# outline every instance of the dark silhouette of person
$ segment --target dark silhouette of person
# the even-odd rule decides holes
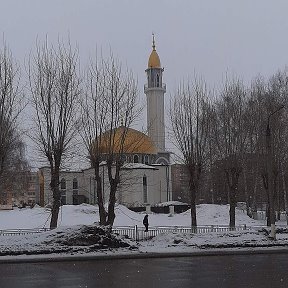
[[[144,219],[143,220],[143,224],[145,227],[145,232],[148,232],[148,225],[149,227],[148,219],[148,215],[145,215]]]

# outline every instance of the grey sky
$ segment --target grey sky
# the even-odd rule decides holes
[[[119,59],[132,68],[138,77],[140,86],[146,81],[144,73],[151,48],[151,32],[155,31],[157,49],[162,63],[165,68],[165,80],[170,91],[179,80],[193,74],[194,70],[205,77],[209,83],[217,83],[227,71],[236,74],[248,81],[257,74],[270,75],[279,68],[283,68],[288,62],[288,0],[201,0],[197,1],[189,0],[170,1],[166,0],[147,0],[143,1],[131,0],[104,1],[92,0],[0,0],[1,6],[0,29],[17,58],[23,59],[34,46],[36,37],[43,38],[48,34],[50,42],[55,41],[59,35],[65,37],[69,31],[72,42],[77,42],[82,55],[93,54],[96,44],[106,50],[110,46]]]
[[[104,50],[112,49],[115,55],[125,64],[133,70],[138,79],[141,96],[144,100],[143,86],[146,81],[145,70],[151,49],[151,34],[154,30],[156,37],[156,47],[162,64],[165,68],[164,81],[167,85],[167,95],[174,91],[179,81],[193,75],[195,71],[203,76],[211,86],[219,84],[227,71],[231,74],[236,74],[248,82],[259,73],[266,77],[285,67],[288,62],[288,0],[177,0],[173,1],[165,0],[102,0],[0,0],[0,32],[4,35],[16,58],[23,63],[24,59],[28,57],[29,51],[35,47],[36,37],[43,39],[47,33],[50,42],[55,42],[59,36],[65,38],[69,32],[72,43],[78,43],[83,62],[87,61],[88,55],[94,53],[96,45]]]

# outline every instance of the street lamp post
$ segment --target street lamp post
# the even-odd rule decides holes
[[[272,152],[272,141],[271,136],[270,119],[272,115],[284,108],[284,105],[269,114],[267,121],[266,138],[267,158],[266,163],[267,167],[267,171],[268,193],[268,197],[270,214],[271,232],[271,239],[276,240],[275,218],[274,195],[273,187],[272,166],[273,159]]]

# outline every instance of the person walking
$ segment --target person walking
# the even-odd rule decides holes
[[[145,225],[145,232],[148,232],[148,228],[149,224],[148,220],[148,216],[147,213],[144,217],[143,222],[144,227]]]

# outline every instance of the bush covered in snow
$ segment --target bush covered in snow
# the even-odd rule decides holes
[[[90,248],[96,249],[119,248],[129,247],[130,245],[126,242],[120,238],[119,238],[112,233],[109,228],[105,227],[90,225],[82,225],[79,229],[75,230],[76,229],[70,229],[66,231],[56,232],[55,237],[53,234],[53,240],[49,241],[54,241],[60,245],[73,246],[90,246]]]

